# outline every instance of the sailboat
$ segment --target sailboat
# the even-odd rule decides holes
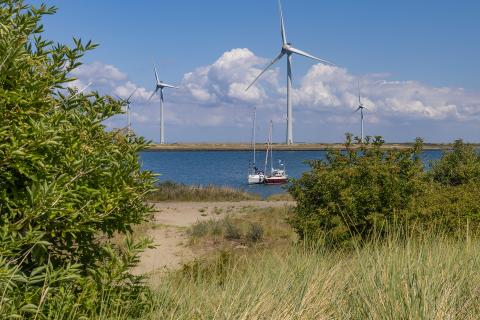
[[[254,108],[253,120],[252,139],[253,160],[253,164],[252,161],[249,166],[248,179],[248,184],[260,184],[264,182],[264,178],[265,178],[264,172],[260,171],[256,166],[256,108]]]
[[[267,168],[269,153],[270,155],[270,174],[265,176],[264,181],[265,184],[284,184],[288,182],[288,176],[286,173],[285,165],[279,161],[279,165],[283,167],[283,169],[273,168],[273,156],[272,137],[273,123],[274,122],[270,121],[269,134],[266,152],[265,165],[265,172],[267,172]]]

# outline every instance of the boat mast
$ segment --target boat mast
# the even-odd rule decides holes
[[[273,171],[273,149],[272,145],[273,135],[273,122],[271,119],[270,124],[270,158],[271,170],[271,174]]]
[[[256,107],[254,107],[253,121],[252,136],[253,155],[253,165],[255,168],[256,160]]]
[[[270,124],[268,138],[266,151],[265,164],[264,171],[265,175],[267,171],[268,158],[270,145],[271,137],[271,129],[272,131],[271,122]]]

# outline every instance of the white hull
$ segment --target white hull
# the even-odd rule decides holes
[[[263,173],[262,175],[258,174],[249,174],[248,177],[248,184],[260,184],[264,182],[265,175],[264,177]]]

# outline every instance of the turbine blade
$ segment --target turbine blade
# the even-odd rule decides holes
[[[282,41],[283,45],[287,44],[286,34],[285,30],[284,19],[282,9],[281,0],[278,0],[279,8],[281,27],[281,31]]]
[[[326,60],[321,59],[310,54],[304,51],[291,47],[288,50],[293,53],[295,53],[299,55],[313,59],[323,63],[324,64],[334,66],[334,64]]]
[[[163,83],[161,83],[161,86],[165,88],[170,88],[179,89],[179,88],[178,86],[174,86],[169,84]]]
[[[362,105],[361,100],[360,85],[360,80],[358,80],[358,93],[359,105]]]
[[[359,111],[360,109],[361,111],[361,107],[359,107],[352,113],[355,113]]]
[[[138,89],[137,87],[130,95],[126,100],[128,103],[130,101],[131,97],[135,94]]]
[[[154,65],[154,70],[156,79],[156,83],[159,84],[160,83],[159,78],[157,72],[157,70],[155,64]]]
[[[159,88],[158,86],[157,86],[152,94],[149,98],[148,101],[150,101],[154,95],[158,92]]]
[[[253,81],[245,90],[245,91],[249,90],[249,89],[264,73],[273,65],[279,60],[283,57],[284,53],[283,50],[268,66],[264,69],[260,73]]]
[[[115,94],[115,96],[116,96],[118,100],[122,101],[122,103],[126,101],[119,96],[120,95]]]
[[[86,86],[73,95],[72,97],[79,95],[89,88],[93,83],[94,82],[89,82]]]
[[[74,94],[67,99],[68,100],[69,100],[79,95],[89,88],[93,83],[94,82],[89,82],[85,87]]]

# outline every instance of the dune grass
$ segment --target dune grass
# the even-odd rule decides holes
[[[294,201],[293,197],[288,193],[286,192],[284,193],[282,193],[274,194],[270,196],[265,199],[267,201]]]
[[[260,200],[260,196],[236,189],[228,187],[222,187],[210,185],[206,186],[198,186],[181,184],[169,181],[158,184],[157,189],[149,195],[149,201],[182,201],[186,202],[191,201],[232,201],[255,200]]]
[[[190,237],[190,244],[194,245],[207,246],[211,248],[221,249],[230,248],[239,245],[250,246],[260,244],[270,247],[287,243],[293,243],[297,238],[296,234],[287,222],[288,217],[292,215],[293,208],[289,206],[275,208],[245,208],[246,213],[235,215],[228,215],[220,219],[214,219],[199,221],[191,226],[186,232]]]
[[[386,241],[378,242],[374,241],[356,250],[348,251],[333,251],[320,248],[309,248],[302,246],[283,246],[272,250],[224,251],[214,258],[189,264],[181,270],[168,275],[156,287],[155,307],[147,317],[151,319],[167,318],[172,319],[477,319],[480,312],[480,300],[478,294],[480,287],[480,240],[455,240],[440,236],[402,240],[391,235]]]

